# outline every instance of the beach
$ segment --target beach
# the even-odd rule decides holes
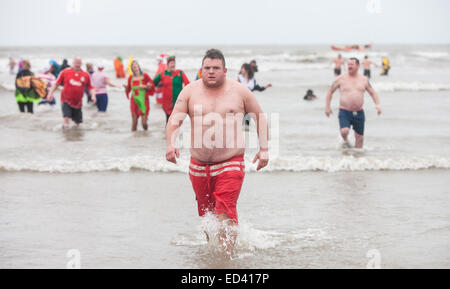
[[[366,125],[364,150],[342,150],[337,116],[339,93],[334,94],[332,105],[333,114],[329,119],[324,115],[325,95],[334,78],[331,60],[338,55],[327,46],[312,46],[291,46],[221,47],[227,60],[228,78],[236,79],[241,64],[256,58],[260,70],[255,77],[260,84],[272,83],[273,87],[255,94],[263,110],[267,113],[270,126],[270,164],[259,173],[251,162],[257,152],[255,126],[246,132],[248,145],[245,157],[246,176],[238,203],[239,235],[236,256],[222,259],[205,240],[202,227],[209,220],[198,217],[194,193],[188,176],[190,127],[187,119],[182,126],[180,140],[181,156],[177,165],[165,161],[165,115],[152,97],[148,131],[132,132],[129,104],[122,89],[109,89],[109,104],[107,113],[98,113],[96,107],[83,103],[83,125],[63,131],[59,92],[56,107],[35,106],[35,114],[20,114],[14,98],[14,76],[8,73],[8,56],[12,53],[31,60],[32,71],[38,72],[51,59],[69,59],[78,54],[86,62],[103,62],[112,82],[121,85],[125,80],[115,80],[112,61],[117,55],[134,56],[152,78],[156,69],[156,56],[163,52],[177,55],[177,67],[183,70],[192,82],[207,47],[56,47],[0,48],[0,230],[0,268],[67,268],[69,249],[80,252],[82,268],[366,268],[371,259],[367,252],[376,252],[381,268],[450,268],[450,247],[450,173],[450,45],[429,45],[415,46],[397,45],[374,46],[369,52],[343,52],[344,57],[368,55],[373,62],[388,56],[393,66],[388,77],[381,77],[377,68],[372,69],[371,84],[380,96],[383,114],[378,117],[371,97],[365,96]],[[309,102],[302,99],[308,89],[313,89],[319,100]]]
[[[196,214],[196,203],[187,175],[180,173],[152,173],[137,170],[127,173],[114,172],[55,174],[50,179],[46,173],[2,173],[1,204],[1,266],[9,268],[65,268],[70,259],[66,255],[72,248],[80,252],[82,268],[347,268],[365,268],[371,259],[366,256],[369,250],[378,250],[381,257],[380,264],[381,268],[449,268],[448,246],[450,239],[448,217],[448,173],[442,170],[395,172],[379,171],[370,173],[360,172],[342,173],[309,172],[299,173],[264,173],[247,175],[238,205],[240,229],[236,255],[232,259],[220,258],[214,248],[209,247],[201,230],[202,222]]]

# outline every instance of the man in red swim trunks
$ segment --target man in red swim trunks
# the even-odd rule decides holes
[[[176,164],[176,157],[179,157],[179,151],[175,144],[179,127],[188,114],[191,120],[191,162],[189,168],[189,175],[197,198],[199,215],[203,216],[206,212],[212,212],[223,225],[218,234],[219,241],[227,251],[233,250],[234,246],[236,235],[226,236],[227,226],[236,226],[238,222],[236,205],[244,178],[244,162],[245,142],[242,130],[242,120],[246,112],[254,116],[258,131],[260,149],[252,162],[258,161],[257,171],[268,165],[268,131],[267,120],[255,97],[248,88],[234,80],[226,78],[225,60],[223,55],[218,49],[211,49],[206,52],[202,62],[202,78],[190,84],[183,89],[178,98],[166,129],[167,150],[165,159]]]

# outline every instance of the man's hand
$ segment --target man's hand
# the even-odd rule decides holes
[[[268,150],[265,150],[261,149],[256,155],[254,159],[253,158],[253,163],[254,163],[258,160],[259,160],[257,168],[257,172],[258,171],[266,166],[267,166],[269,159]]]
[[[46,98],[48,102],[52,102],[54,98],[53,94],[49,95],[46,97]]]
[[[174,147],[168,147],[166,153],[166,160],[175,164],[177,163],[176,160],[176,158],[179,158],[179,152],[178,148]]]
[[[380,105],[376,105],[377,113],[379,115],[381,115],[382,111]]]
[[[326,107],[325,109],[325,113],[328,118],[332,113],[332,111],[330,107]]]

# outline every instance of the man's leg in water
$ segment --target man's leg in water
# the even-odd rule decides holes
[[[245,174],[244,173],[243,155],[234,157],[226,161],[217,164],[211,165],[204,164],[191,159],[189,171],[190,178],[195,192],[198,205],[199,215],[202,216],[207,212],[213,212],[220,224],[217,236],[212,237],[218,240],[222,248],[231,253],[234,247],[237,235],[237,215],[236,206]],[[211,239],[205,231],[208,242]]]
[[[343,139],[345,143],[348,143],[348,135],[350,131],[350,128],[348,127],[344,127],[340,129],[340,132]]]
[[[218,238],[221,245],[225,250],[227,252],[233,252],[237,237],[237,229],[236,231],[237,226],[236,222],[232,219],[226,214],[216,214],[216,216],[220,224],[220,226],[218,234]]]
[[[69,126],[71,118],[67,117],[64,117],[63,120],[63,129],[65,129],[69,128]]]
[[[359,134],[355,131],[355,148],[362,148],[363,146],[364,136]]]
[[[345,148],[350,147],[349,143],[348,142],[348,135],[350,131],[351,122],[351,118],[350,116],[351,112],[341,109],[340,108],[338,116],[341,135],[344,141],[344,146]]]
[[[353,121],[353,129],[355,132],[355,148],[362,148],[363,146],[364,135],[365,115],[364,111],[359,111],[354,117],[352,123]]]

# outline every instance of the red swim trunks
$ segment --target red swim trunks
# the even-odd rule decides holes
[[[244,155],[239,155],[223,162],[212,164],[206,164],[195,160],[191,158],[189,169],[189,175],[195,192],[198,205],[199,216],[203,216],[206,212],[211,212],[215,214],[227,214],[229,218],[233,219],[237,225],[238,221],[236,206],[244,178],[245,174]]]

